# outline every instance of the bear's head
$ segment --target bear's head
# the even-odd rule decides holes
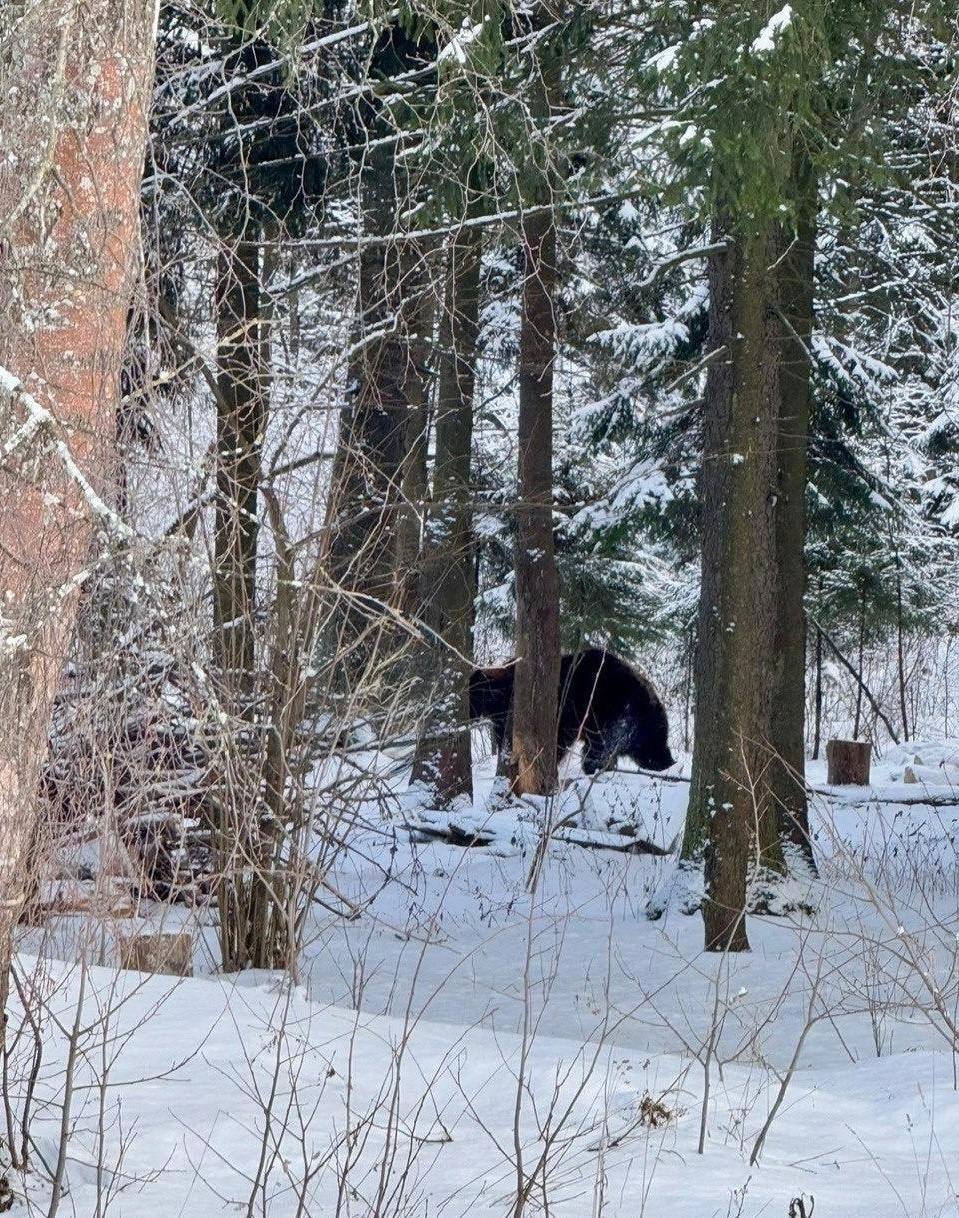
[[[631,753],[632,759],[642,768],[657,771],[662,771],[670,768],[675,764],[675,760],[666,741],[655,744],[649,740],[644,747]]]
[[[644,714],[638,715],[628,751],[630,758],[641,768],[657,771],[662,771],[674,766],[675,760],[668,745],[668,721],[665,711],[658,697],[654,695]]]

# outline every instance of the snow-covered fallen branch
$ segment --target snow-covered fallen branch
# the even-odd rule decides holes
[[[463,848],[477,848],[531,844],[526,834],[509,817],[502,825],[494,818],[479,823],[466,816],[459,817],[425,812],[404,818],[403,825],[414,841],[436,841]],[[621,853],[664,857],[670,854],[671,850],[632,833],[607,831],[576,826],[566,820],[546,834],[549,841],[593,849],[609,850]]]
[[[865,794],[860,797],[849,798],[840,790],[821,787],[814,787],[810,789],[810,794],[835,800],[843,806],[858,808],[872,806],[893,806],[900,807],[913,806],[950,807],[959,809],[959,797],[956,793],[940,796],[905,797],[897,796],[882,796],[875,794]]]

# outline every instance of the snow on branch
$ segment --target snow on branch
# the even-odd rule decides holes
[[[753,55],[761,56],[774,51],[782,34],[792,24],[793,12],[791,5],[785,4],[783,8],[773,15],[751,45],[750,50]]]
[[[202,111],[258,78],[275,72],[291,61],[293,54],[287,53],[257,66],[245,73],[235,75],[208,95],[180,109],[177,116],[180,121],[198,111]],[[303,58],[347,40],[368,33],[373,27],[369,21],[363,21],[346,28],[337,30],[308,42],[298,49],[298,57]],[[218,66],[222,68],[222,60]]]
[[[99,495],[78,465],[67,443],[60,434],[59,425],[54,415],[26,390],[21,380],[0,365],[0,390],[14,402],[23,406],[28,416],[26,420],[3,445],[0,451],[4,460],[39,433],[48,433],[50,446],[59,458],[71,480],[77,485],[91,513],[100,518],[108,529],[120,538],[127,539],[133,536],[131,529]]]
[[[703,259],[708,258],[711,254],[722,252],[727,248],[728,242],[723,240],[688,249],[681,250],[654,265],[650,271],[639,284],[639,289],[644,290],[654,285],[660,276],[667,270],[686,261]]]

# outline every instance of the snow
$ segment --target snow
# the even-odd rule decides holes
[[[647,62],[646,66],[659,73],[665,73],[673,68],[679,56],[681,47],[678,43],[665,48],[651,57]]]
[[[765,55],[775,50],[779,39],[784,31],[792,24],[793,16],[793,10],[791,5],[787,4],[772,16],[751,45],[750,50],[753,55]]]
[[[815,1197],[816,1212],[831,1218],[954,1213],[959,1122],[953,1027],[959,886],[955,845],[959,806],[917,803],[927,792],[900,779],[906,763],[951,764],[959,743],[902,745],[874,763],[874,787],[828,789],[823,762],[809,762],[816,843],[824,880],[815,917],[749,918],[752,954],[729,958],[701,954],[702,923],[673,909],[655,924],[643,917],[646,898],[671,874],[671,860],[621,852],[625,829],[667,847],[680,829],[688,790],[689,757],[662,779],[627,771],[587,781],[570,761],[563,797],[506,810],[489,760],[480,766],[475,808],[459,813],[460,828],[488,835],[491,845],[471,848],[411,840],[404,822],[442,823],[399,787],[390,816],[349,854],[335,883],[352,898],[374,897],[354,922],[318,915],[307,942],[300,986],[272,974],[213,975],[209,913],[141,909],[143,923],[195,930],[197,977],[176,982],[108,969],[116,939],[142,923],[70,921],[23,937],[20,971],[41,977],[50,1009],[35,1127],[46,1161],[54,1161],[59,1141],[66,1042],[81,988],[80,955],[89,958],[69,1143],[67,1205],[82,1216],[96,1212],[97,1178],[125,1186],[113,1204],[124,1218],[231,1213],[496,1216],[514,1212],[518,1143],[530,1192],[525,1213],[570,1218],[667,1214],[672,1218],[786,1215],[792,1199]],[[785,1079],[785,1090],[755,1163],[749,1163]],[[28,1181],[35,1204],[46,1203],[40,1168]],[[543,824],[556,830],[544,850]]]
[[[453,58],[461,66],[467,64],[467,49],[484,31],[486,20],[474,24],[464,18],[461,28],[439,52],[437,56],[437,64]]]
[[[5,460],[39,433],[45,433],[52,449],[57,454],[69,477],[76,483],[91,513],[100,517],[104,524],[121,539],[130,539],[133,535],[129,528],[99,495],[77,463],[67,443],[60,435],[61,428],[54,416],[28,392],[21,381],[5,368],[0,367],[0,390],[26,409],[27,419],[4,444],[0,452],[0,458]]]
[[[113,1008],[117,1035],[127,1037],[124,1075],[123,1091],[125,1124],[140,1133],[131,1140],[121,1170],[128,1180],[162,1169],[148,1184],[123,1194],[118,1213],[244,1213],[264,1140],[268,1147],[264,1197],[270,1214],[293,1213],[305,1173],[315,1169],[308,1212],[333,1214],[343,1176],[359,1193],[344,1212],[502,1214],[515,1177],[509,1148],[501,1138],[513,1128],[516,1071],[524,1055],[521,1039],[422,1019],[406,1022],[319,1006],[261,977],[242,987],[223,980],[192,980],[173,986],[160,979],[124,978],[93,968],[87,1001]],[[950,1197],[950,1157],[956,1153],[959,1103],[936,1053],[920,1052],[799,1073],[779,1126],[772,1126],[759,1168],[744,1162],[772,1092],[753,1063],[727,1065],[718,1083],[704,1155],[694,1153],[702,1088],[699,1070],[685,1056],[590,1048],[578,1040],[541,1038],[526,1056],[525,1073],[532,1093],[555,1101],[555,1131],[538,1130],[531,1106],[523,1107],[520,1140],[530,1167],[546,1155],[551,1213],[587,1215],[595,1198],[605,1195],[610,1213],[669,1213],[681,1218],[723,1213],[738,1193],[744,1214],[775,1213],[771,1205],[809,1192],[830,1215],[932,1214]],[[97,1148],[79,1135],[68,1165],[69,1198],[78,1214],[95,1212]],[[395,1139],[400,1150],[388,1180],[409,1208],[373,1211],[382,1159]],[[313,1124],[304,1164],[296,1134],[282,1128],[293,1094]],[[400,1076],[394,1129],[368,1121],[384,1100],[382,1079]],[[671,1117],[658,1129],[641,1123],[641,1104],[645,1096],[661,1099]],[[59,1018],[69,1024],[78,989],[76,972],[66,975]],[[276,1108],[269,1123],[255,1097],[268,1094],[279,1058]],[[349,1132],[360,1134],[352,1163],[347,1156]],[[748,1004],[751,995],[743,988],[731,1000]],[[160,1066],[184,1063],[160,1080]]]

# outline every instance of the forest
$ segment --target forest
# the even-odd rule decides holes
[[[959,230],[959,14],[945,0],[762,0],[400,0],[0,0],[0,1213],[261,1218],[813,1218],[936,1218],[959,1211]]]

